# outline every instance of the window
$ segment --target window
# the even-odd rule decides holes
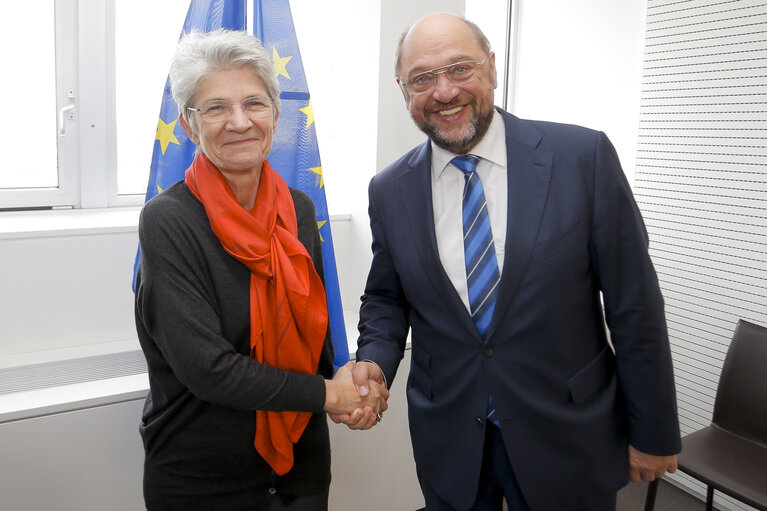
[[[115,5],[115,29],[116,163],[116,193],[118,197],[133,194],[140,194],[142,202],[146,191],[160,105],[170,63],[189,5],[189,0],[132,0],[131,2],[117,1]]]
[[[144,200],[160,104],[170,61],[190,0],[56,0],[39,4],[18,1],[6,10],[12,19],[34,20],[43,29],[30,32],[24,23],[9,24],[0,36],[8,69],[14,69],[13,79],[0,84],[0,92],[9,99],[0,129],[0,148],[6,160],[0,173],[0,209],[61,207],[90,208],[141,205]],[[339,176],[357,172],[356,167],[375,151],[374,121],[368,129],[347,130],[362,121],[346,108],[339,112],[338,105],[365,104],[376,100],[374,91],[338,90],[335,75],[344,71],[342,62],[351,62],[367,76],[376,76],[379,62],[369,57],[377,55],[379,3],[335,0],[333,9],[307,0],[293,0],[291,6],[318,119],[318,135],[329,182],[336,181],[327,191],[333,212],[348,212],[346,204],[348,179]],[[502,105],[506,57],[505,24],[507,5],[506,0],[494,0],[491,9],[482,1],[467,1],[467,14],[486,30],[496,55],[499,80],[496,102]],[[314,22],[332,11],[334,18],[344,11],[353,21],[344,33],[327,30],[327,24]],[[344,59],[326,59],[343,47]],[[344,46],[349,38],[358,42],[355,46]]]
[[[0,149],[6,157],[0,176],[0,209],[62,207],[89,208],[140,205],[144,199],[161,99],[171,57],[189,6],[189,0],[135,0],[128,2],[113,0],[55,0],[41,5],[19,2],[10,7],[12,19],[33,19],[44,29],[32,32],[23,24],[10,24],[0,36],[4,48],[24,48],[16,53],[4,51],[11,63],[5,68],[18,70],[14,78],[0,85],[4,98],[16,98],[7,109],[0,133]],[[324,162],[332,163],[340,152],[342,162],[349,160],[349,147],[359,147],[347,137],[333,144],[333,122],[339,115],[332,115],[333,81],[320,76],[328,64],[325,55],[312,56],[312,48],[323,34],[327,35],[327,25],[307,22],[307,18],[329,12],[315,7],[312,2],[298,1],[292,3],[299,41],[306,54],[304,64],[310,76],[316,111],[331,108],[319,134]],[[364,12],[356,2],[339,1],[334,11],[349,12],[349,16],[374,21],[380,12],[378,3],[365,3]],[[376,32],[372,30],[369,43],[356,50],[362,59],[375,54]],[[376,73],[377,62],[369,63],[371,77]],[[374,148],[359,150],[373,155]]]
[[[7,7],[5,13],[8,19],[33,20],[40,30],[30,31],[26,23],[9,23],[0,34],[0,44],[4,49],[4,67],[7,73],[0,86],[0,94],[6,101],[0,126],[0,150],[4,157],[3,168],[0,172],[0,207],[22,207],[40,203],[54,205],[71,203],[77,176],[67,171],[78,164],[76,146],[78,134],[73,122],[74,116],[75,75],[70,64],[76,60],[74,38],[76,22],[75,1],[69,0],[43,4],[16,2]]]
[[[54,10],[52,4],[40,8],[31,4],[24,4],[18,8],[22,19],[32,19],[36,11],[40,11],[36,17],[41,28],[40,32],[22,31],[0,31],[0,44],[3,48],[24,47],[31,51],[4,52],[5,70],[18,70],[0,84],[0,94],[7,100],[4,109],[4,122],[0,126],[0,140],[9,145],[13,139],[14,151],[10,146],[2,151],[6,156],[7,169],[18,169],[16,172],[7,171],[0,175],[0,189],[58,187],[58,178],[56,174],[56,119],[53,113],[56,109],[56,88]],[[36,59],[30,59],[30,55],[38,55]]]
[[[507,108],[506,101],[508,94],[509,73],[508,58],[510,42],[509,38],[512,29],[511,10],[511,3],[506,0],[466,0],[465,13],[466,18],[478,25],[489,40],[492,50],[495,54],[495,62],[498,86],[495,92],[495,104],[502,107]]]
[[[24,23],[8,25],[0,36],[1,47],[23,49],[15,52],[4,51],[6,69],[15,69],[14,78],[0,84],[1,95],[8,100],[0,130],[0,147],[5,159],[0,176],[0,208],[95,207],[138,205],[143,202],[161,98],[170,59],[182,26],[190,0],[155,1],[135,0],[128,2],[85,0],[57,0],[41,4],[17,2],[10,7],[14,19],[34,20],[41,30],[30,31]]]

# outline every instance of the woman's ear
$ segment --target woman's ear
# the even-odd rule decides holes
[[[194,144],[199,145],[199,137],[193,132],[191,128],[185,120],[183,115],[179,115],[179,120],[184,130],[187,134],[189,138]]]

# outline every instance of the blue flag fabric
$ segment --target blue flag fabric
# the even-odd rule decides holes
[[[191,142],[178,122],[178,108],[171,95],[169,79],[166,81],[157,129],[146,196],[147,201],[171,185],[184,178],[184,173],[193,160],[196,146]],[[195,29],[202,32],[208,32],[223,28],[238,30],[246,30],[246,0],[191,0],[181,36]]]
[[[149,200],[173,184],[184,179],[184,173],[194,158],[196,147],[178,122],[178,107],[171,95],[169,78],[164,88],[152,157],[145,201]],[[180,37],[194,29],[203,32],[213,31],[222,28],[237,30],[246,30],[246,0],[191,0]],[[136,276],[140,255],[140,246],[135,259],[132,285],[135,293]]]
[[[322,242],[325,280],[330,322],[335,354],[334,364],[338,367],[349,361],[349,355],[336,265],[319,152],[309,91],[293,24],[288,0],[255,0],[253,11],[253,34],[261,40],[265,48],[271,53],[281,92],[281,109],[271,151],[268,160],[289,186],[305,192],[314,202]]]
[[[281,90],[281,109],[271,151],[267,159],[289,186],[305,192],[314,202],[322,243],[327,298],[335,355],[334,364],[338,367],[349,361],[349,356],[336,266],[318,147],[309,93],[292,21],[288,0],[256,0],[254,7],[254,33],[272,55]],[[157,129],[146,196],[147,201],[176,182],[184,179],[184,173],[193,160],[196,146],[191,142],[178,122],[178,109],[170,94],[170,82],[166,80]],[[238,30],[246,30],[246,0],[191,0],[181,36],[193,29],[206,32],[222,28]],[[134,286],[140,251],[134,267]]]

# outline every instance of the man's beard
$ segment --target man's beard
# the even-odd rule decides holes
[[[480,116],[476,109],[476,103],[474,103],[472,117],[465,133],[460,139],[456,140],[449,139],[446,134],[429,121],[420,122],[411,116],[418,127],[439,147],[455,154],[465,154],[475,147],[484,136],[489,128],[493,118],[494,108],[490,108]]]

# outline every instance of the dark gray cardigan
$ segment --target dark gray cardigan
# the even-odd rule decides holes
[[[253,505],[274,494],[288,496],[313,494],[325,489],[330,482],[330,453],[326,418],[323,409],[325,397],[324,378],[333,377],[332,345],[328,331],[317,375],[297,374],[250,360],[249,300],[250,270],[225,252],[212,230],[203,207],[182,180],[145,204],[139,223],[141,255],[136,288],[135,314],[138,337],[148,363],[150,386],[140,427],[145,449],[144,493],[148,509],[258,509]],[[315,412],[294,450],[295,462],[293,469],[281,478],[276,476],[254,448],[256,410]],[[291,189],[298,222],[298,237],[308,251],[320,276],[324,277],[320,242],[313,203],[304,193]]]

